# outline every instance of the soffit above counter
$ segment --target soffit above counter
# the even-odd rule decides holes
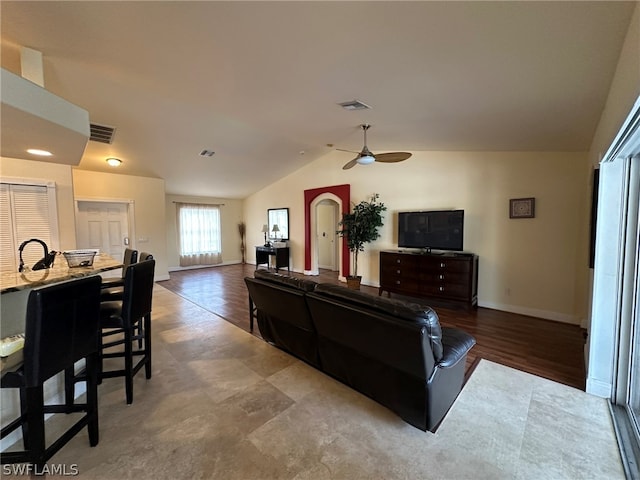
[[[24,159],[71,165],[79,165],[90,135],[89,116],[87,111],[55,95],[34,83],[10,72],[2,67],[0,82],[1,95],[0,118],[1,123],[0,156],[4,157]],[[49,151],[54,155],[47,157],[40,157],[26,153],[30,147]]]

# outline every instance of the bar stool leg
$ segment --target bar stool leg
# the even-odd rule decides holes
[[[87,381],[87,414],[90,419],[88,423],[88,431],[90,443],[91,446],[96,446],[99,441],[99,428],[98,405],[98,379],[97,377],[99,365],[99,359],[98,354],[94,354],[87,357],[86,363]]]
[[[146,379],[150,379],[152,376],[152,362],[151,364],[152,355],[151,346],[152,348],[151,335],[151,315],[149,314],[144,317],[143,321],[144,325],[144,345],[146,361],[145,364],[145,373]]]
[[[64,375],[65,403],[68,408],[74,404],[75,396],[75,371],[73,366],[64,370]]]
[[[26,421],[29,426],[29,431],[28,450],[30,451],[31,463],[35,464],[41,472],[45,463],[45,437],[44,414],[44,403],[43,384],[35,387],[25,387],[25,392],[27,409],[26,414]]]
[[[133,328],[127,328],[124,332],[125,342],[124,347],[125,353],[124,357],[125,365],[125,383],[126,403],[131,404],[133,400],[133,371],[132,336]]]

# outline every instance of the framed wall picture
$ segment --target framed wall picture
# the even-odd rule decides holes
[[[529,198],[522,198],[510,199],[509,218],[535,218],[535,198],[531,197]]]

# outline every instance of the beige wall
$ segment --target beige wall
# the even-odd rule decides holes
[[[623,122],[629,114],[634,103],[640,94],[640,8],[637,4],[628,30],[608,96],[607,101],[594,136],[589,154],[590,159],[593,165],[597,165],[613,141]]]
[[[333,152],[246,199],[245,208],[249,246],[262,244],[261,231],[267,208],[290,207],[291,258],[293,270],[301,272],[304,268],[304,190],[347,183],[351,185],[351,200],[358,203],[376,191],[388,208],[380,239],[367,247],[359,259],[359,270],[365,284],[379,285],[379,250],[397,248],[397,212],[402,210],[456,208],[465,209],[465,250],[480,255],[479,295],[480,305],[579,324],[586,316],[587,307],[588,239],[588,176],[590,168],[586,153],[509,152],[414,152],[413,157],[402,163],[358,166],[344,172],[342,165],[350,158],[341,152]],[[509,198],[536,197],[536,219],[508,219]],[[252,248],[248,254],[254,260]]]
[[[165,280],[169,278],[168,272],[165,217],[165,182],[161,179],[105,173],[73,169],[73,182],[76,199],[132,201],[134,206],[134,233],[132,247],[152,253],[156,261],[155,280]],[[149,241],[140,242],[141,237]]]
[[[59,250],[76,249],[74,196],[71,166],[23,159],[15,159],[3,157],[0,161],[0,174],[1,178],[14,177],[46,181],[54,181],[56,185],[56,198],[58,213],[58,224],[60,239]]]
[[[640,9],[637,4],[626,37],[604,109],[594,136],[589,154],[589,159],[593,165],[597,165],[611,145],[635,102],[640,95]],[[586,325],[589,333],[589,341],[585,346],[585,357],[587,364],[587,376],[586,391],[606,398],[610,397],[615,380],[612,373],[617,362],[618,323],[614,307],[618,301],[616,288],[600,288],[593,302],[593,310]],[[620,217],[621,213],[618,198],[612,185],[622,184],[616,173],[610,173],[609,181],[604,177],[600,184],[609,195],[601,195],[599,209],[614,217]],[[604,268],[599,279],[601,286],[616,283],[616,267]],[[608,261],[609,251],[616,251],[608,246],[604,248],[598,247],[598,256],[604,254]],[[607,170],[612,166],[608,165]]]
[[[243,219],[243,201],[235,199],[226,199],[207,197],[200,197],[176,195],[167,195],[165,208],[166,238],[169,270],[179,269],[179,253],[175,202],[187,202],[209,204],[225,204],[221,207],[222,253],[223,264],[240,263],[242,258],[240,245],[241,241],[237,226]]]

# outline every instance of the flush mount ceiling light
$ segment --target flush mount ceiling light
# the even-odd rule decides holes
[[[50,152],[45,150],[37,149],[27,149],[27,152],[30,154],[40,156],[51,156],[54,155]]]
[[[111,157],[112,158],[107,158],[106,161],[108,164],[109,165],[113,167],[117,167],[121,165],[123,161],[117,158]]]

